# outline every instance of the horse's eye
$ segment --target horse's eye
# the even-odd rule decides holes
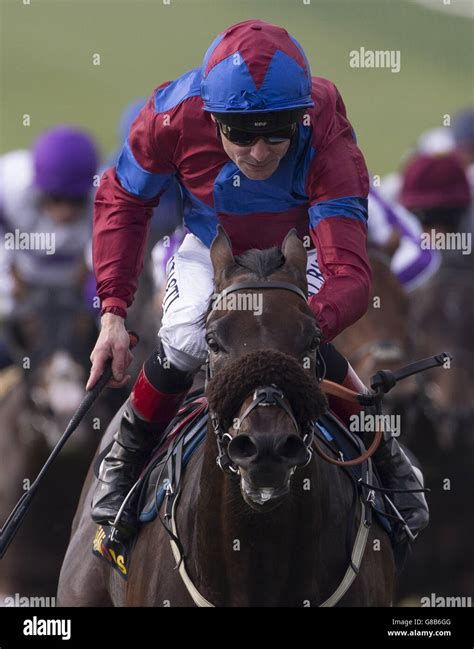
[[[318,348],[320,344],[320,339],[318,336],[314,336],[309,346],[309,350],[312,351],[316,351]]]
[[[207,344],[211,351],[212,351],[217,353],[220,349],[219,345],[215,339],[211,336],[210,336],[206,338],[206,340]]]

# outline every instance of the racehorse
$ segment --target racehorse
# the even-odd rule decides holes
[[[96,527],[90,517],[90,504],[94,483],[93,466],[86,478],[59,582],[58,603],[63,606],[227,606],[325,606],[347,572],[349,557],[346,546],[347,530],[352,542],[359,527],[359,513],[351,517],[353,488],[344,470],[308,451],[306,426],[325,411],[326,403],[315,374],[315,361],[321,333],[306,301],[306,250],[293,230],[280,247],[262,251],[252,250],[234,259],[227,236],[221,227],[210,251],[219,298],[245,288],[251,296],[260,293],[264,307],[257,317],[251,309],[229,310],[209,307],[206,324],[206,336],[210,352],[210,378],[206,391],[210,415],[204,444],[193,455],[184,474],[175,521],[190,585],[186,586],[176,568],[168,534],[158,519],[140,529],[135,543],[127,582],[91,553]],[[384,530],[374,521],[359,573],[339,605],[390,606],[394,587],[394,563],[390,540]],[[99,451],[109,443],[120,415],[119,410],[107,430]],[[223,457],[235,468],[228,476]],[[256,407],[256,397],[269,407]]]
[[[81,296],[69,290],[38,289],[26,296],[13,313],[7,325],[9,349],[16,358],[16,364],[3,371],[0,383],[0,528],[17,501],[35,478],[83,396],[88,354],[97,334],[94,315],[83,306]],[[70,526],[85,471],[95,450],[100,421],[108,421],[112,409],[102,400],[94,414],[96,426],[91,416],[84,420],[76,434],[53,465],[34,501],[22,527],[0,564],[0,606],[5,598],[17,593],[21,596],[54,596],[63,555],[67,545]]]
[[[474,530],[472,516],[466,516],[468,498],[472,491],[472,465],[474,454],[474,351],[472,331],[474,320],[474,303],[472,297],[474,270],[472,256],[464,256],[458,251],[443,251],[441,266],[428,283],[410,295],[411,308],[410,329],[416,332],[415,351],[416,357],[428,356],[434,349],[448,349],[453,355],[452,363],[441,371],[419,374],[417,395],[413,402],[415,418],[407,433],[407,443],[416,454],[423,457],[426,483],[431,489],[430,500],[430,534],[428,538],[422,535],[418,540],[412,560],[408,563],[400,591],[403,596],[414,595],[471,596],[474,577],[474,562],[472,558],[472,541]]]
[[[369,247],[368,255],[372,270],[372,287],[368,310],[362,318],[338,335],[334,342],[340,352],[347,358],[362,381],[368,386],[372,376],[380,370],[385,369],[392,371],[407,363],[412,355],[412,336],[409,324],[409,299],[402,286],[390,268],[390,257],[374,247]],[[384,402],[385,411],[401,414],[405,421],[410,415],[409,408],[416,386],[414,380],[408,379],[401,382],[387,396]]]

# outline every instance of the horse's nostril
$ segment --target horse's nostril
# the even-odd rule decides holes
[[[259,453],[256,445],[248,435],[240,433],[230,443],[228,449],[229,458],[235,462],[244,461],[254,457]]]
[[[276,450],[279,456],[287,460],[293,461],[299,461],[306,457],[307,451],[304,443],[301,438],[294,434],[290,434],[278,444]]]

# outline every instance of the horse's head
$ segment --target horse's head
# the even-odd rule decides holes
[[[30,361],[29,368],[32,372],[39,368],[40,364],[58,351],[67,352],[75,362],[83,366],[84,370],[88,370],[88,353],[94,342],[97,335],[97,327],[94,314],[85,305],[81,291],[68,288],[50,288],[43,287],[33,289],[18,303],[5,324],[9,347],[14,356],[21,361],[26,356]]]
[[[97,333],[94,315],[84,307],[81,294],[70,289],[35,289],[17,306],[6,324],[6,330],[9,347],[16,361],[24,370],[24,376],[28,389],[29,396],[36,409],[48,417],[56,417],[67,422],[77,408],[83,396],[87,368],[87,359]]]
[[[208,386],[207,395],[220,451],[234,470],[240,474],[242,495],[252,508],[267,510],[277,505],[289,491],[290,478],[296,467],[306,464],[310,458],[312,423],[326,410],[326,401],[316,378],[316,357],[321,335],[316,321],[306,302],[306,251],[294,231],[288,234],[281,247],[262,251],[252,250],[234,259],[229,238],[221,227],[211,249],[217,295],[211,302],[206,328],[206,337],[210,351],[209,363],[213,377]]]

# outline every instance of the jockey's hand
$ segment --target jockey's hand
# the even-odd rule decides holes
[[[107,384],[108,387],[117,388],[123,387],[130,379],[130,375],[124,373],[132,361],[133,357],[130,351],[130,338],[125,327],[125,322],[123,318],[115,314],[107,313],[101,317],[101,330],[95,346],[90,357],[92,364],[91,372],[86,386],[86,390],[90,390],[95,384],[100,377],[103,371],[107,360],[112,357],[112,371],[113,375]]]

